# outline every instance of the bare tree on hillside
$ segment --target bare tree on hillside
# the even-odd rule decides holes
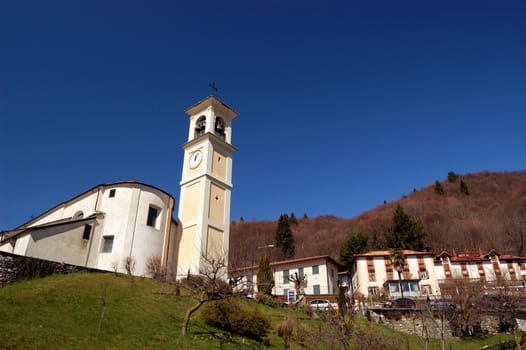
[[[187,290],[191,293],[191,297],[197,301],[196,304],[192,305],[186,312],[183,322],[182,331],[183,336],[187,334],[190,319],[193,313],[206,303],[211,301],[224,299],[232,296],[232,287],[223,278],[226,267],[226,263],[224,258],[218,258],[214,259],[207,256],[202,256],[203,266],[200,270],[198,275],[194,275],[188,274],[181,282],[181,287]]]

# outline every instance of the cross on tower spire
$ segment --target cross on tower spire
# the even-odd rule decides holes
[[[218,90],[215,85],[215,82],[211,82],[210,84],[209,82],[209,86],[211,89],[211,95],[214,95],[215,97],[215,94]]]

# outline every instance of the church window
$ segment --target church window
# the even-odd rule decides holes
[[[111,253],[112,251],[114,239],[114,236],[103,236],[103,241],[102,252],[105,253]]]
[[[84,227],[83,238],[84,240],[88,240],[90,239],[91,229],[92,231],[92,226],[87,224]]]
[[[111,198],[115,197],[116,189],[111,189],[109,193],[109,198]]]
[[[159,208],[158,208],[151,206],[149,208],[147,220],[147,225],[152,227],[156,227],[157,221],[157,219],[159,215]]]
[[[225,125],[224,120],[220,117],[216,117],[215,124],[215,134],[220,137],[224,140],[225,138]]]
[[[195,137],[197,137],[201,136],[205,133],[206,123],[206,118],[205,116],[201,116],[197,121],[196,123],[195,130]]]

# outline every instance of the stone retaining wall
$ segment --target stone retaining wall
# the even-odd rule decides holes
[[[99,271],[92,269],[71,265],[33,258],[11,254],[10,253],[0,252],[0,287],[16,281],[41,277],[51,275],[55,273],[70,273],[84,271]]]

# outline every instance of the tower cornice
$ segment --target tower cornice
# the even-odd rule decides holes
[[[181,147],[185,150],[191,147],[204,141],[208,140],[215,145],[222,147],[224,147],[228,152],[232,153],[238,150],[236,148],[222,139],[216,135],[210,132],[208,132],[197,138],[191,140],[183,144]]]
[[[207,108],[211,106],[218,112],[224,116],[228,117],[232,119],[236,118],[239,114],[237,112],[220,100],[214,95],[210,95],[192,106],[185,110],[185,113],[190,116],[197,114],[203,111]]]

